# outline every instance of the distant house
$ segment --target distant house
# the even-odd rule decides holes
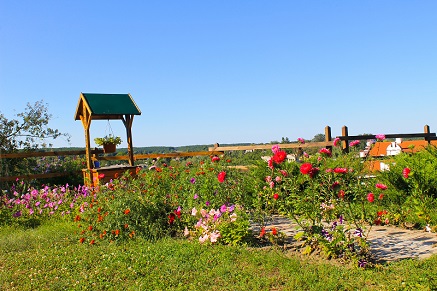
[[[417,152],[423,149],[429,145],[428,141],[422,140],[414,140],[404,141],[398,137],[395,142],[376,142],[369,150],[367,155],[371,157],[376,157],[393,156],[398,154],[402,152],[411,153]],[[371,166],[371,170],[379,170],[383,171],[389,169],[389,165],[385,162],[381,161],[372,161]],[[434,140],[429,143],[432,145],[437,146],[437,140]]]

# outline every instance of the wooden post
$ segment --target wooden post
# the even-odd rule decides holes
[[[325,129],[325,141],[328,142],[332,140],[331,132],[331,128],[328,126],[326,126]],[[327,149],[329,149],[332,153],[332,146],[328,146]]]
[[[342,148],[344,153],[348,153],[349,151],[349,143],[348,139],[342,141]],[[348,130],[347,126],[343,126],[342,129],[342,136],[347,137],[348,135]]]
[[[126,130],[127,139],[128,151],[129,164],[130,166],[134,166],[134,154],[133,150],[132,133],[132,129],[131,131],[134,115],[125,115],[125,118],[123,119],[122,120],[125,126]]]
[[[86,106],[84,102],[83,104],[83,115],[80,116],[84,129],[85,133],[85,145],[86,155],[87,169],[93,169],[93,164],[91,156],[90,147],[90,133],[91,117],[89,113],[86,109]]]
[[[425,125],[424,128],[424,132],[425,134],[429,134],[430,132],[430,127],[427,125]],[[426,137],[425,138],[425,139],[428,143],[429,146],[431,142],[431,138],[428,137],[430,136]]]

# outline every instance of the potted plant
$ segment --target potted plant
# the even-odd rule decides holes
[[[104,152],[107,153],[112,153],[116,151],[116,146],[120,144],[121,144],[122,141],[120,137],[111,135],[107,135],[107,136],[96,138],[94,140],[97,145],[103,146]]]

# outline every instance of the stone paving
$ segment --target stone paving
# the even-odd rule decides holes
[[[389,226],[373,226],[370,231],[368,238],[370,245],[370,249],[376,260],[383,262],[387,262],[410,258],[425,259],[437,253],[437,234],[428,232],[424,230],[413,230],[399,227]],[[275,227],[290,238],[286,241],[291,242],[293,236],[297,233],[296,224],[287,218],[278,216],[275,216],[271,222],[267,226],[267,228]]]

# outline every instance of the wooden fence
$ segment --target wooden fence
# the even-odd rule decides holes
[[[158,158],[172,158],[198,156],[205,156],[222,155],[226,151],[266,150],[271,148],[273,144],[259,144],[243,146],[220,146],[217,142],[213,147],[209,147],[207,151],[185,152],[164,153],[140,154],[134,155],[134,161],[138,160]],[[74,151],[62,151],[40,152],[18,153],[0,154],[0,159],[19,158],[35,157],[54,156],[83,155],[87,154],[85,150],[78,150]],[[325,142],[290,143],[280,144],[281,149],[306,148],[316,147],[323,148],[332,148],[333,144],[333,138],[331,134],[331,127],[325,126]],[[424,125],[424,133],[398,134],[385,134],[385,138],[423,138],[429,143],[433,140],[437,140],[436,133],[431,133],[428,125]],[[362,140],[375,139],[375,135],[360,135],[352,136],[348,135],[348,128],[343,126],[342,131],[342,136],[335,136],[340,139],[342,143],[342,148],[345,152],[349,152],[349,141],[354,140]],[[0,182],[7,181],[13,181],[17,179],[36,179],[57,177],[69,175],[71,173],[49,173],[45,174],[35,174],[16,176],[0,176]],[[97,148],[90,151],[93,155],[93,160],[104,160],[108,161],[129,160],[129,155],[115,156],[99,156],[99,154],[103,154],[103,150]]]

